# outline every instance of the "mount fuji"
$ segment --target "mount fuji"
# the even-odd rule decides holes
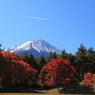
[[[45,41],[40,39],[36,39],[38,40],[32,40],[25,42],[25,43],[14,46],[4,50],[6,51],[4,52],[10,51],[8,52],[13,52],[19,55],[21,55],[25,52],[28,52],[26,53],[31,54],[32,53],[34,57],[40,57],[41,55],[48,56],[50,52],[56,52],[58,55],[61,54],[62,50],[59,49],[51,45]]]

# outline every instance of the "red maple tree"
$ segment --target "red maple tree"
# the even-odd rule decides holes
[[[86,72],[88,73],[84,74],[83,83],[85,86],[93,86],[95,81],[95,74],[90,73],[92,72]]]
[[[25,62],[21,61],[21,58],[16,54],[8,52],[0,52],[0,78],[3,83],[8,84],[9,84],[13,82],[19,82],[17,83],[28,81],[30,78],[31,80],[36,78],[35,75],[37,72],[37,70],[35,70],[31,67],[30,66],[30,65]]]
[[[76,72],[76,69],[65,60],[60,58],[56,59],[54,59],[49,63],[42,67],[39,77],[40,78],[38,82],[38,84],[42,85],[40,86],[49,85],[57,85],[62,84],[69,85],[70,83],[71,78],[73,77]]]

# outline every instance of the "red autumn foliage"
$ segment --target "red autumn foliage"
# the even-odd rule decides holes
[[[33,80],[31,79],[35,79],[35,75],[37,72],[37,70],[35,70],[31,67],[30,66],[30,65],[25,62],[21,61],[21,58],[16,54],[8,52],[0,52],[0,78],[3,82],[8,83],[9,81],[12,82],[20,82],[18,83],[28,81],[29,79]]]
[[[84,74],[84,78],[83,83],[85,86],[93,86],[93,85],[95,81],[95,74],[90,73],[92,72],[86,72],[88,73]]]
[[[62,84],[69,85],[70,84],[70,80],[74,75],[76,72],[75,68],[71,65],[65,60],[60,58],[56,59],[54,59],[49,63],[42,67],[39,77],[40,79],[38,83],[39,84],[43,86],[46,85],[57,85]]]

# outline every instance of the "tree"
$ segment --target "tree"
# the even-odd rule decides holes
[[[3,51],[5,49],[1,49],[1,45],[2,46],[0,43],[0,51]]]
[[[58,54],[57,56],[56,52],[50,52],[48,58],[47,56],[47,61],[48,63],[53,59],[55,58],[56,60],[58,58]]]
[[[42,67],[39,77],[40,79],[39,80],[39,84],[42,86],[49,85],[47,86],[53,85],[51,86],[58,85],[56,86],[64,84],[66,85],[69,85],[70,83],[71,78],[73,77],[76,72],[75,68],[71,65],[65,60],[60,58],[56,59],[54,59],[49,63]]]
[[[93,88],[92,87],[95,83],[95,74],[90,73],[92,72],[88,72],[84,74],[84,76],[83,81],[82,81],[85,86],[90,87],[91,91],[92,94],[93,92]]]
[[[70,63],[72,65],[76,65],[74,64],[75,56],[70,53],[67,53],[64,49],[60,55],[60,58],[64,59]]]
[[[27,64],[31,64],[29,65],[35,69],[38,69],[38,65],[36,60],[32,53],[30,54],[24,53],[21,57],[23,61],[29,63]]]
[[[38,59],[39,70],[41,70],[42,67],[47,63],[44,56],[43,55],[39,57],[41,58]]]
[[[78,49],[78,51],[77,51],[75,56],[76,60],[75,61],[78,74],[79,76],[80,74],[80,80],[84,79],[83,78],[83,74],[87,71],[86,70],[85,66],[87,62],[87,50],[83,45],[82,43]]]
[[[52,58],[57,59],[58,57],[59,56],[55,53],[57,52],[53,52],[52,54]]]
[[[64,49],[60,55],[61,58],[66,60],[68,56],[68,54],[65,49]]]
[[[36,77],[35,76],[37,72],[37,70],[33,69],[30,65],[23,61],[21,61],[21,58],[16,54],[8,52],[0,52],[0,79],[1,79],[3,84],[7,85],[12,83],[12,82],[16,83],[20,83],[25,82],[25,83],[29,81],[27,80],[34,80]]]
[[[95,52],[93,48],[92,47],[88,49],[87,54],[87,60],[86,69],[86,73],[88,71],[94,73],[95,73],[95,68],[94,70],[95,66],[94,63],[95,65]]]
[[[88,73],[84,74],[84,79],[83,77],[84,81],[83,79],[83,84],[87,86],[93,86],[93,85],[95,81],[95,74],[90,73],[92,72],[86,72]]]
[[[29,58],[28,53],[27,54],[26,52],[22,54],[21,57],[21,58],[24,62],[28,62],[28,56]]]
[[[34,54],[29,54],[28,64],[31,64],[29,65],[35,69],[38,69],[38,65],[36,60],[34,56],[32,55]]]

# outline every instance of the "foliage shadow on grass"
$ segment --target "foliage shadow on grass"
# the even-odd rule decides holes
[[[64,94],[64,93],[67,94],[95,94],[95,91],[94,93],[93,88],[84,86],[85,85],[80,85],[79,82],[78,82],[71,84],[69,88],[69,93],[66,88],[61,89],[59,93]]]

